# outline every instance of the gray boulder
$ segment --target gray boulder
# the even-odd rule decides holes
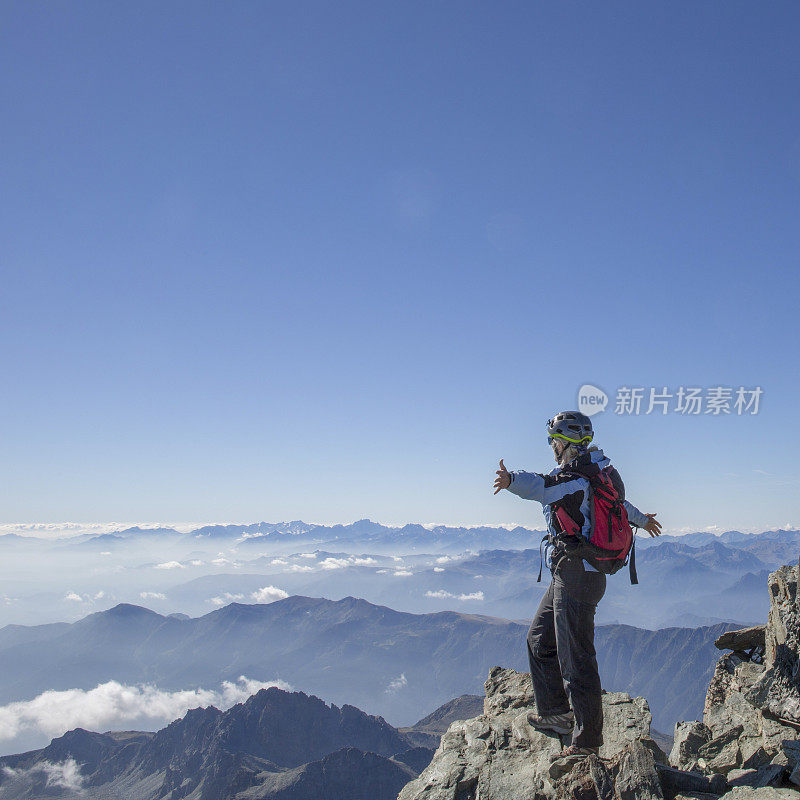
[[[753,648],[765,646],[765,626],[761,625],[737,630],[729,631],[723,634],[715,640],[715,646],[719,649],[723,650],[744,651],[750,650]]]

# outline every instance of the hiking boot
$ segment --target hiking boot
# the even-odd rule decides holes
[[[540,716],[533,713],[529,713],[527,719],[530,726],[538,730],[548,730],[562,735],[571,733],[575,724],[574,714],[571,710],[565,713],[545,716]]]

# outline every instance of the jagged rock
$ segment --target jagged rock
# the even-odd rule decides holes
[[[774,759],[774,762],[785,764],[789,772],[788,780],[796,785],[800,786],[800,741],[784,741],[782,744],[782,751],[779,755],[783,757]]]
[[[733,631],[729,631],[723,634],[715,640],[715,646],[721,650],[744,651],[749,650],[755,647],[765,647],[765,626],[761,625]]]
[[[781,747],[782,751],[786,758],[786,764],[793,768],[800,763],[800,741],[783,741]]]
[[[776,752],[781,736],[770,722],[765,720],[762,712],[748,701],[745,694],[765,669],[764,665],[744,661],[732,652],[721,657],[717,664],[708,690],[704,709],[703,722],[712,731],[712,738],[716,738],[735,727],[742,726],[739,746],[741,760],[738,765],[749,758],[761,747],[771,752]]]
[[[707,768],[714,773],[725,774],[742,762],[739,744],[739,739],[744,728],[740,725],[729,729],[719,736],[702,745],[698,751],[699,758],[706,762]]]
[[[723,655],[718,662],[708,688],[702,722],[712,734],[708,742],[701,741],[706,732],[695,723],[679,723],[676,727],[676,744],[671,754],[671,763],[683,767],[693,767],[693,759],[705,761],[708,769],[724,770],[740,767],[759,767],[770,761],[781,764],[781,742],[800,740],[800,617],[797,606],[797,567],[789,564],[769,575],[768,583],[771,605],[767,623],[764,630],[765,644],[764,665],[745,660],[734,652]],[[728,741],[726,750],[705,759],[699,751],[737,727],[742,727],[736,744]]]
[[[692,770],[696,766],[699,748],[712,739],[712,732],[705,724],[695,721],[689,722],[678,722],[675,727],[674,742],[669,757],[669,763],[681,769]]]
[[[586,799],[606,798],[609,766],[591,765],[590,759],[582,759],[564,776],[551,780],[549,773],[551,763],[550,756],[560,752],[567,739],[532,729],[527,722],[528,713],[536,709],[529,675],[495,666],[490,672],[485,687],[484,713],[470,720],[454,722],[444,735],[429,767],[400,793],[398,800],[451,800],[473,798],[493,800],[553,800],[566,797]],[[651,716],[646,701],[623,693],[604,692],[603,696],[604,741],[599,755],[614,764],[614,757],[627,752],[628,783],[634,785],[633,764],[666,761],[666,757],[649,735]],[[652,775],[643,778],[645,787],[649,785]]]
[[[604,727],[603,731],[604,743],[600,749],[600,757],[609,758],[624,748],[629,742],[642,741],[652,752],[656,761],[667,764],[667,757],[650,736],[650,727],[652,719],[647,700],[641,697],[632,698],[627,693],[603,692],[603,703]]]
[[[709,794],[717,796],[726,790],[727,785],[725,779],[722,775],[716,775],[706,776],[699,772],[681,770],[670,766],[656,763],[656,769],[667,800],[677,797],[681,794]]]
[[[756,769],[767,764],[772,760],[770,754],[762,747],[758,747],[760,748],[747,759],[743,761],[742,766],[743,769]]]
[[[748,692],[766,670],[766,666],[744,661],[732,652],[719,658],[707,694],[702,723],[692,722],[677,723],[675,731],[676,744],[670,755],[670,763],[681,768],[694,768],[701,757],[700,749],[734,729],[741,728],[736,746],[731,743],[726,757],[731,757],[738,746],[738,754],[732,767],[755,767],[774,759],[783,741],[800,739],[800,730],[773,718],[751,702]],[[707,741],[703,741],[708,729],[712,737]],[[717,767],[717,760],[712,757],[712,768]]]
[[[797,564],[783,566],[769,575],[768,584],[771,604],[765,633],[765,663],[768,668],[772,665],[781,646],[785,646],[797,655],[800,650],[800,618],[798,614],[797,591],[797,578],[798,568]]]
[[[664,795],[652,751],[640,742],[636,741],[625,746],[616,759],[616,764],[610,768],[613,775],[613,785],[616,791],[616,795],[619,800],[664,800]]]
[[[746,696],[753,705],[768,712],[779,720],[800,725],[800,611],[797,600],[798,569],[797,565],[785,565],[769,576],[770,605],[765,640],[765,671],[752,686]]]
[[[484,685],[485,689],[485,697],[483,707],[484,715],[498,714],[511,709],[519,708],[534,709],[535,705],[530,677],[528,674],[496,666],[491,669]]]
[[[728,784],[733,787],[738,786],[747,786],[755,788],[775,786],[776,787],[781,785],[786,771],[784,766],[775,764],[769,764],[756,769],[736,769],[730,770],[727,776]]]
[[[556,796],[561,800],[615,800],[614,784],[612,777],[603,761],[596,756],[592,755],[576,762],[573,767],[562,779],[554,775],[553,779],[558,781],[556,785]]]

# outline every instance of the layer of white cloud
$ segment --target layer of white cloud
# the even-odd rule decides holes
[[[236,682],[224,681],[219,690],[195,689],[176,691],[165,691],[151,685],[125,685],[115,681],[103,683],[90,690],[74,689],[62,691],[46,691],[31,700],[14,702],[0,707],[0,740],[11,740],[24,731],[34,730],[51,737],[62,736],[66,731],[79,727],[95,731],[120,730],[136,728],[145,729],[158,728],[183,715],[191,708],[213,705],[223,710],[245,700],[260,689],[273,686],[290,691],[292,686],[280,680],[260,681],[241,676]]]
[[[397,570],[393,572],[394,577],[395,576],[404,577],[413,575],[413,572],[408,570]]]
[[[270,585],[261,588],[253,592],[250,596],[255,603],[265,604],[274,602],[285,598],[289,596],[287,592],[277,587]]]
[[[323,570],[328,570],[341,569],[350,566],[350,562],[349,559],[343,558],[328,557],[319,562],[319,567]]]
[[[431,590],[425,592],[426,597],[437,599],[453,599],[461,601],[482,601],[485,599],[483,591],[471,593],[456,594],[443,590],[429,591]]]
[[[178,569],[182,569],[186,566],[177,561],[171,561],[160,563],[155,566],[156,569],[167,570]]]

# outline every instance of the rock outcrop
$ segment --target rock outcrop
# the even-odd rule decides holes
[[[531,729],[527,721],[528,713],[535,710],[529,675],[495,666],[487,679],[483,714],[466,721],[457,721],[450,725],[429,767],[400,793],[399,800],[539,800],[569,797],[605,797],[604,791],[617,783],[627,786],[624,797],[663,798],[655,763],[666,763],[666,756],[649,736],[651,716],[645,700],[620,693],[604,692],[605,741],[598,758],[587,759],[562,774],[563,764],[552,765],[550,757],[561,750],[564,743],[560,737]]]
[[[577,760],[552,759],[568,742],[557,735],[533,730],[526,720],[535,707],[529,675],[509,669],[493,667],[486,682],[483,714],[450,724],[429,766],[402,790],[397,800],[690,800],[780,800],[800,797],[800,617],[797,593],[798,567],[788,565],[769,575],[770,610],[767,626],[720,638],[719,646],[733,649],[720,658],[708,688],[702,721],[681,722],[676,725],[673,748],[668,759],[650,735],[651,714],[646,699],[613,692],[603,692],[604,742],[599,755]]]
[[[681,722],[676,725],[674,746],[670,755],[671,763],[682,768],[726,775],[732,785],[745,783],[753,787],[778,786],[785,782],[800,787],[800,773],[796,768],[800,746],[800,618],[797,596],[798,566],[784,566],[769,576],[768,585],[771,605],[764,633],[763,664],[748,660],[741,641],[753,642],[753,631],[743,632],[741,636],[729,636],[720,643],[736,649],[719,659],[707,693],[702,722]]]

